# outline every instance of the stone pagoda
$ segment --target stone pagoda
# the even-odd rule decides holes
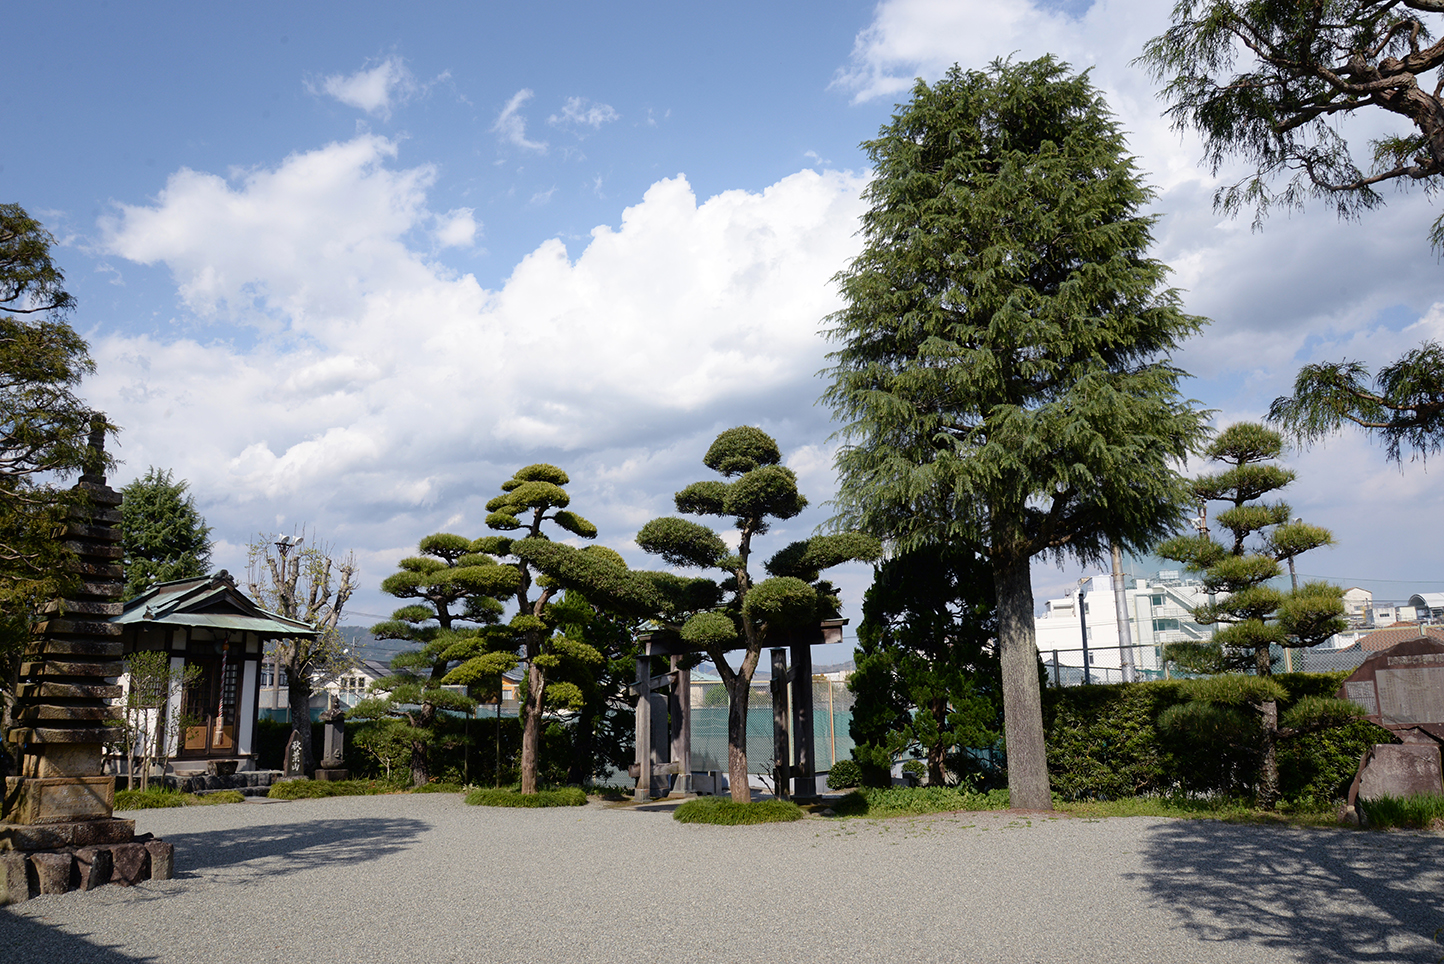
[[[122,694],[116,680],[123,673],[121,627],[108,621],[122,610],[123,577],[119,528],[121,496],[107,485],[104,473],[104,419],[96,415],[89,439],[90,457],[75,490],[80,497],[70,508],[61,538],[75,556],[70,565],[75,576],[65,598],[49,603],[22,658],[13,727],[6,738],[22,748],[21,776],[7,778],[0,814],[0,904],[19,902],[40,893],[86,890],[108,883],[128,885],[150,878],[169,879],[174,850],[168,843],[134,837],[134,821],[113,818],[115,778],[102,774],[103,744],[119,742],[121,732],[108,724],[119,712],[107,702]]]

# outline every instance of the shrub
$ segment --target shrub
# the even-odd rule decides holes
[[[826,783],[827,787],[835,790],[858,786],[862,779],[862,770],[854,760],[836,760],[829,772]]]
[[[541,790],[534,794],[522,794],[515,788],[476,788],[466,794],[465,804],[479,806],[535,808],[586,805],[587,799],[585,791],[578,787],[564,787],[559,789]]]
[[[915,783],[921,783],[927,778],[927,767],[922,761],[914,759],[915,760],[909,760],[902,764],[901,770],[904,775],[912,778]]]
[[[790,801],[768,800],[753,802],[738,802],[726,797],[701,797],[681,803],[674,813],[674,819],[680,822],[717,825],[748,825],[777,822],[789,822],[802,819],[804,815],[800,807]]]
[[[376,781],[353,780],[341,781],[301,780],[286,780],[272,785],[268,793],[268,798],[285,800],[314,799],[350,795],[371,795],[398,792],[398,788],[394,785]]]
[[[1417,795],[1403,798],[1386,795],[1370,800],[1359,799],[1359,807],[1367,818],[1371,826],[1377,829],[1406,828],[1431,829],[1436,821],[1444,821],[1444,796],[1432,795]]]
[[[432,780],[431,782],[422,786],[412,788],[410,792],[415,793],[459,793],[464,791],[463,786],[459,783],[436,780]]]
[[[861,771],[861,785],[869,787],[887,787],[892,785],[892,755],[886,748],[874,745],[859,744],[854,747],[852,754]]]
[[[941,812],[1008,809],[1009,803],[1008,791],[1002,789],[983,792],[973,792],[963,788],[937,786],[915,787],[866,788],[847,795],[832,808],[840,816],[888,817],[910,815],[922,815]]]

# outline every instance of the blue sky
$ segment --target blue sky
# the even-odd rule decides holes
[[[598,522],[603,540],[643,564],[629,539],[645,519],[670,511],[670,493],[705,473],[699,457],[719,429],[755,423],[776,434],[816,507],[777,534],[778,545],[824,522],[832,484],[828,413],[815,407],[827,343],[817,332],[837,301],[828,279],[849,260],[868,170],[858,142],[873,136],[916,77],[1050,51],[1094,72],[1158,193],[1157,256],[1173,265],[1188,308],[1215,321],[1177,360],[1196,376],[1188,391],[1226,421],[1259,416],[1304,361],[1349,356],[1377,364],[1444,330],[1436,261],[1424,237],[1436,210],[1416,192],[1353,224],[1320,208],[1270,220],[1261,232],[1215,215],[1196,140],[1167,129],[1150,79],[1128,63],[1163,25],[1163,5],[1140,0],[1039,5],[1017,0],[887,0],[879,4],[310,4],[178,5],[69,3],[6,5],[10,82],[0,94],[9,137],[0,152],[0,194],[39,216],[62,242],[58,253],[99,367],[85,394],[122,426],[120,484],[155,464],[188,479],[219,540],[216,564],[243,570],[248,538],[305,524],[359,558],[363,576],[354,622],[393,608],[375,587],[420,536],[442,529],[481,535],[484,503],[517,466],[544,459],[572,471],[574,508]],[[1340,546],[1304,559],[1301,569],[1394,596],[1441,586],[1437,534],[1442,499],[1422,465],[1386,466],[1381,450],[1349,434],[1295,458],[1294,510],[1335,530]],[[1034,578],[1039,599],[1059,594],[1078,574],[1040,564]],[[843,579],[853,614],[868,574],[860,566]],[[1351,132],[1378,130],[1366,117]]]

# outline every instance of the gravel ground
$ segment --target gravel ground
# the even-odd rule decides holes
[[[728,828],[678,825],[667,808],[587,807],[531,811],[466,807],[455,794],[350,798],[136,812],[137,827],[176,844],[176,880],[39,898],[0,910],[0,964],[121,964],[125,962],[599,962],[651,960],[914,962],[1286,962],[1436,961],[1444,884],[1444,836],[1310,830],[1143,818],[1092,820],[1021,814],[954,814],[882,821],[813,818],[794,824]]]

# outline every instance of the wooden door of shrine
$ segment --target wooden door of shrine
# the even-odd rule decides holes
[[[239,691],[240,663],[227,658],[229,654],[224,652],[218,657],[187,656],[187,665],[200,667],[200,673],[183,691],[182,714],[185,727],[178,756],[184,758],[228,756],[234,755]]]

